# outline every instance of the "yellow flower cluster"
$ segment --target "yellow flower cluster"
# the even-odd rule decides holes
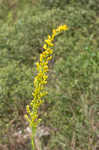
[[[27,113],[25,116],[25,117],[29,123],[32,128],[36,128],[38,124],[40,121],[40,119],[38,117],[38,110],[40,106],[43,102],[42,97],[43,97],[48,93],[45,90],[45,86],[47,83],[48,74],[47,76],[48,68],[48,63],[50,59],[51,61],[53,52],[52,47],[54,46],[53,42],[56,35],[62,31],[68,30],[68,27],[66,25],[62,25],[60,26],[56,29],[55,28],[52,32],[52,36],[48,35],[48,39],[45,40],[45,43],[43,47],[44,51],[40,54],[40,61],[36,63],[37,71],[37,75],[34,80],[34,92],[32,93],[33,97],[33,99],[30,104],[31,105],[27,105],[26,109]]]

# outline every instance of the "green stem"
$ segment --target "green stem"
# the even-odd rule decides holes
[[[35,150],[34,143],[34,137],[32,135],[31,145],[32,143],[32,150]]]
[[[32,137],[31,142],[32,146],[32,150],[35,150],[35,146],[34,139],[35,134],[35,130],[32,126]]]

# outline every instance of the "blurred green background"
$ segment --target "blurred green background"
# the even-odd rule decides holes
[[[28,125],[24,117],[26,105],[32,100],[33,80],[36,74],[36,69],[35,62],[39,61],[39,56],[42,51],[43,44],[48,34],[51,34],[51,30],[62,24],[67,24],[70,29],[57,37],[56,36],[53,59],[49,64],[49,75],[47,89],[49,94],[45,97],[45,101],[40,110],[40,116],[42,119],[40,126],[43,125],[51,129],[50,138],[49,137],[46,142],[42,139],[42,149],[44,149],[46,145],[46,150],[99,150],[99,75],[99,0],[25,0],[0,0],[0,146],[8,150],[30,150],[29,143],[23,142],[23,147],[19,146],[16,139],[13,141],[13,134],[19,130],[21,130],[24,136],[24,130]],[[11,145],[13,143],[13,148]]]

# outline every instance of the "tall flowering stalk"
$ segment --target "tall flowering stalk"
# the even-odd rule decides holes
[[[33,99],[30,104],[26,106],[27,115],[26,113],[25,117],[29,123],[29,124],[32,129],[32,146],[33,150],[34,150],[34,138],[36,131],[38,125],[41,120],[42,119],[38,118],[38,111],[40,106],[43,102],[42,96],[43,98],[47,93],[46,89],[45,91],[45,86],[47,83],[48,74],[47,76],[48,70],[48,63],[52,58],[53,51],[52,47],[54,46],[53,42],[56,35],[63,31],[68,30],[68,27],[66,25],[62,25],[57,28],[58,29],[53,29],[51,37],[50,35],[48,35],[48,39],[45,40],[45,44],[43,46],[44,51],[40,54],[40,58],[39,62],[36,63],[37,73],[37,75],[34,80],[34,92],[32,93],[33,97]]]

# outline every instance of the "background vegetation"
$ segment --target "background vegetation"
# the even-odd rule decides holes
[[[49,64],[50,69],[47,89],[49,94],[45,99],[45,103],[40,110],[40,114],[42,118],[42,125],[49,127],[51,130],[50,138],[46,142],[42,140],[43,145],[46,145],[46,150],[98,150],[99,148],[99,110],[99,39],[99,9],[98,0],[36,0],[12,0],[0,0],[0,144],[7,145],[8,150],[21,150],[24,148],[15,146],[14,148],[10,147],[13,139],[11,135],[20,130],[24,133],[24,129],[28,126],[24,118],[26,104],[29,103],[32,98],[33,84],[33,80],[36,73],[35,68],[35,62],[39,59],[39,55],[42,51],[42,47],[44,40],[48,34],[51,34],[52,29],[61,24],[67,24],[70,30],[55,39],[55,44],[53,60]],[[25,149],[30,149],[25,142],[23,144]]]

